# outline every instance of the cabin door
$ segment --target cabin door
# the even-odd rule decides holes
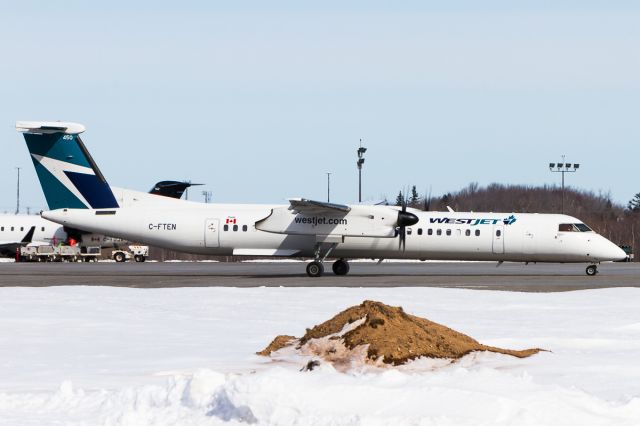
[[[207,219],[205,225],[205,247],[219,247],[219,219]]]
[[[492,250],[494,254],[504,254],[504,225],[495,225],[493,228],[493,241]]]

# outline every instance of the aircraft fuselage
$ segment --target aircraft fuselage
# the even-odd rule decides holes
[[[342,216],[301,214],[294,211],[275,217],[274,212],[287,210],[285,205],[233,205],[188,203],[190,207],[160,209],[126,208],[97,210],[91,209],[61,209],[43,213],[43,217],[62,224],[133,241],[191,253],[217,255],[315,257],[318,247],[333,245],[330,257],[347,258],[423,259],[440,260],[484,260],[530,262],[586,262],[593,263],[622,259],[625,255],[623,251],[607,239],[585,227],[580,220],[569,216],[556,214],[534,214],[447,212],[423,212],[411,210],[420,220],[406,229],[406,245],[404,251],[400,248],[395,226],[389,226],[398,208],[387,206],[354,206],[350,213]],[[366,208],[367,215],[359,214],[359,210]]]

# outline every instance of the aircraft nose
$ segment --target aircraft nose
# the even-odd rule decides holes
[[[616,257],[612,260],[619,261],[621,261],[626,259],[627,258],[627,254],[623,249],[619,247],[614,245],[612,252],[612,255]]]
[[[603,237],[600,243],[597,257],[602,261],[620,261],[626,259],[627,255],[624,250],[619,247],[610,241]]]

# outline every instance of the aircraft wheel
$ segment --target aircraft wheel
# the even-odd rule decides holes
[[[143,262],[145,261],[145,257],[142,255],[135,255],[134,258],[135,262]]]
[[[123,252],[118,252],[114,254],[113,257],[116,262],[125,262],[126,258],[126,257]]]
[[[349,263],[345,260],[343,259],[339,259],[333,263],[332,268],[334,273],[339,276],[347,275],[349,273],[350,267]]]
[[[597,266],[595,265],[591,265],[586,268],[586,274],[589,276],[595,276],[597,273]]]
[[[318,277],[322,276],[324,272],[324,268],[322,263],[317,261],[313,261],[308,264],[306,268],[307,275],[310,277]]]

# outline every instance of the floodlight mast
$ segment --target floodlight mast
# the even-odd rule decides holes
[[[360,139],[360,146],[357,150],[357,157],[358,155],[357,165],[359,177],[359,184],[358,191],[359,195],[358,199],[360,204],[362,201],[361,188],[362,190],[361,179],[361,173],[362,167],[365,161],[364,156],[365,151],[366,152],[367,148],[363,147],[362,144],[362,139]]]
[[[15,214],[18,215],[20,210],[20,173],[21,167],[14,167],[17,171],[17,190],[16,209]]]
[[[561,173],[562,178],[561,181],[562,194],[561,209],[561,213],[564,214],[564,209],[565,187],[565,173],[571,173],[576,172],[579,168],[581,164],[575,163],[571,164],[565,162],[565,155],[562,155],[562,163],[549,163],[549,170],[552,172]]]

